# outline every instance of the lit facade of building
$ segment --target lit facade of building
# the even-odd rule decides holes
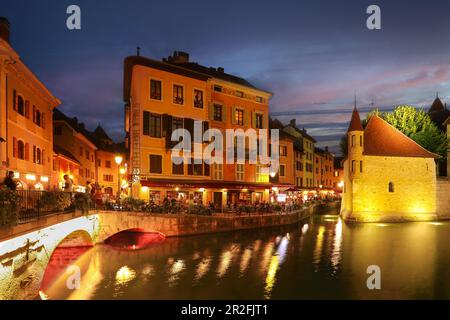
[[[328,151],[328,147],[324,148],[326,149],[315,148],[314,157],[314,179],[316,188],[333,188],[334,161],[334,155]]]
[[[128,163],[127,154],[123,143],[114,143],[112,139],[108,136],[102,127],[98,126],[91,134],[92,139],[97,147],[95,154],[96,171],[95,175],[97,184],[101,191],[110,195],[113,196],[117,195],[120,186],[121,190],[128,193]]]
[[[305,129],[300,129],[297,127],[295,119],[292,119],[288,125],[284,127],[284,131],[298,139],[300,145],[297,146],[297,150],[302,152],[302,154],[298,154],[299,161],[301,161],[301,167],[299,164],[299,169],[301,168],[303,170],[295,170],[301,175],[297,178],[300,178],[301,186],[299,187],[306,188],[312,188],[315,186],[314,179],[314,161],[315,139],[310,136]]]
[[[0,143],[0,175],[2,180],[8,171],[14,171],[20,188],[29,189],[50,189],[51,185],[53,150],[53,139],[52,112],[60,103],[21,60],[19,56],[9,43],[9,22],[1,17],[0,22],[0,137],[5,141]]]
[[[440,157],[424,149],[415,142],[380,118],[375,115],[370,118],[367,127],[363,129],[358,113],[355,108],[348,131],[348,155],[344,162],[344,189],[341,207],[341,215],[345,220],[366,222],[383,221],[432,220],[436,218],[436,170],[435,159]]]
[[[296,154],[294,150],[294,144],[297,139],[293,136],[283,131],[283,125],[277,120],[270,120],[270,129],[279,129],[279,169],[275,176],[270,178],[270,180],[275,187],[280,188],[291,188],[295,187],[296,181],[296,174],[295,160]]]
[[[54,145],[67,151],[75,157],[80,163],[78,173],[73,176],[77,176],[78,185],[74,185],[75,190],[82,191],[86,186],[88,182],[92,183],[96,183],[96,176],[95,153],[98,148],[89,136],[89,132],[85,129],[84,124],[78,122],[77,118],[70,118],[65,115],[59,110],[55,110],[53,114],[54,138]]]
[[[64,188],[64,176],[67,175],[72,180],[74,185],[79,185],[78,179],[79,175],[80,163],[76,157],[68,151],[64,149],[54,145],[53,160],[52,187],[61,190]]]
[[[211,201],[220,207],[228,203],[245,202],[268,200],[268,191],[270,187],[268,175],[262,176],[259,165],[253,164],[213,164],[212,166],[202,163],[176,165],[172,163],[171,150],[175,144],[170,141],[173,130],[180,128],[187,129],[193,136],[194,128],[194,121],[203,121],[202,132],[209,128],[219,129],[225,138],[225,129],[268,129],[268,105],[271,94],[256,88],[243,79],[225,73],[223,69],[208,68],[189,61],[189,54],[175,51],[174,55],[162,61],[158,61],[137,56],[125,59],[125,69],[124,98],[126,105],[125,127],[130,155],[130,172],[134,178],[133,194],[160,203],[165,197],[182,200],[188,203],[201,201],[206,204]]]

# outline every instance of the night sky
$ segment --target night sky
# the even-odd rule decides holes
[[[450,94],[450,1],[366,1],[362,0],[308,1],[219,1],[85,0],[38,0],[1,0],[0,16],[6,16],[11,21],[11,43],[24,61],[62,102],[60,109],[70,116],[76,116],[92,130],[99,122],[115,140],[123,139],[123,59],[128,55],[135,55],[136,46],[141,46],[141,55],[159,59],[177,50],[189,52],[192,60],[208,66],[224,67],[225,71],[245,78],[257,86],[275,93],[270,105],[271,113],[296,112],[296,115],[277,116],[285,123],[293,118],[320,142],[319,146],[329,145],[334,151],[338,151],[337,142],[346,129],[356,92],[358,104],[362,110],[367,110],[372,100],[377,107],[390,108],[401,103],[428,108],[437,93],[446,102]],[[72,4],[80,5],[82,12],[82,31],[69,31],[66,27],[66,7]],[[381,6],[382,30],[369,31],[366,27],[366,9],[371,3]]]

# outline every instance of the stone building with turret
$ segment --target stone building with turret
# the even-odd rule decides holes
[[[408,221],[431,220],[437,219],[436,206],[436,168],[435,161],[439,156],[428,151],[385,121],[376,115],[371,117],[365,129],[362,125],[358,112],[355,107],[348,130],[348,153],[344,163],[344,187],[341,208],[341,217],[347,221],[369,222],[390,221]]]

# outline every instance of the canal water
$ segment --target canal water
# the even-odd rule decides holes
[[[123,234],[108,244],[85,249],[81,254],[78,249],[71,259],[52,259],[45,277],[41,296],[51,299],[316,299],[423,299],[450,298],[450,223],[437,223],[371,224],[349,225],[342,222],[337,215],[317,215],[308,220],[293,226],[188,237],[161,239],[155,235]],[[381,271],[381,290],[371,290],[367,289],[367,268],[372,265],[379,266]],[[74,264],[81,272],[81,282],[78,290],[67,289],[73,281]],[[61,252],[63,257],[68,257],[67,252]],[[72,250],[64,248],[57,250]]]

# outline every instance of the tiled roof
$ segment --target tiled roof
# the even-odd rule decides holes
[[[385,121],[376,115],[373,115],[370,119],[368,124],[364,132],[364,155],[379,156],[402,157],[440,158],[440,156],[428,151],[424,148],[408,137]]]
[[[355,107],[353,111],[350,123],[348,130],[348,132],[353,131],[364,131],[360,118],[359,113]]]

